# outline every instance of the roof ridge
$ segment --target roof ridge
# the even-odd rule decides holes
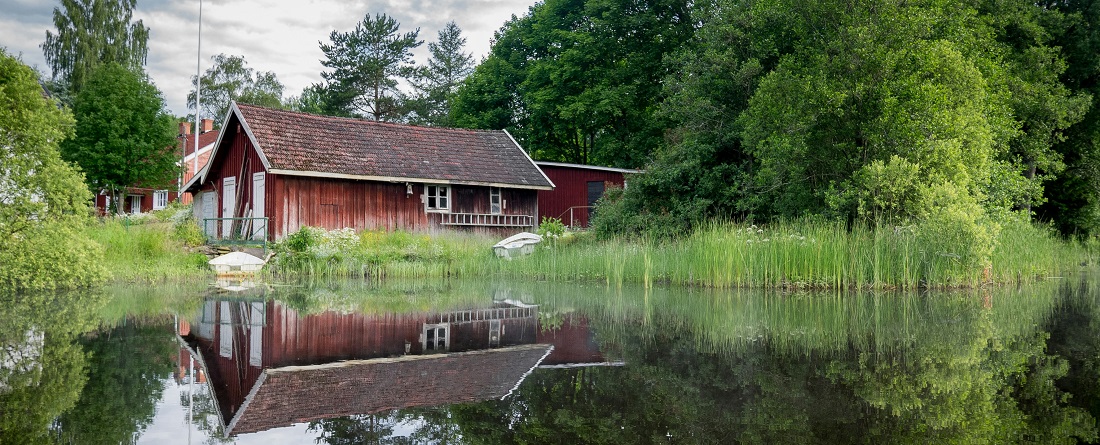
[[[238,107],[243,106],[250,108],[255,108],[271,112],[331,120],[352,122],[363,125],[378,125],[398,127],[407,127],[432,130],[451,130],[490,133],[499,133],[505,131],[502,129],[477,129],[457,127],[428,126],[397,122],[373,120],[361,117],[332,116],[301,111],[291,110],[237,102]]]

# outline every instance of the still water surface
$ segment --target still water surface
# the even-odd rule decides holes
[[[67,295],[0,296],[0,443],[238,443],[242,444],[477,443],[1070,443],[1096,441],[1100,401],[1100,275],[1086,274],[1031,286],[944,293],[723,291],[464,281],[370,284],[349,281],[294,284],[232,283],[116,288]]]

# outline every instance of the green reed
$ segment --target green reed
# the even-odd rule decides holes
[[[1053,275],[1082,261],[1086,250],[1060,240],[1049,232],[1026,223],[1006,224],[1001,231],[988,268],[967,264],[956,254],[925,245],[912,227],[855,227],[849,230],[839,223],[805,220],[764,225],[714,224],[676,241],[620,239],[540,248],[535,255],[503,263],[501,272],[509,277],[567,281],[596,280],[619,286],[623,283],[664,284],[725,288],[758,287],[805,289],[845,288],[932,288],[977,287],[984,284],[1028,282]]]

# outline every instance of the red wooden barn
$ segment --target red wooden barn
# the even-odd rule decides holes
[[[573,227],[588,227],[591,209],[609,186],[625,187],[627,175],[640,172],[636,170],[554,162],[539,161],[535,162],[555,185],[555,189],[538,191],[539,211],[539,221],[546,217],[560,219],[565,225]]]
[[[315,115],[233,103],[209,162],[184,188],[196,195],[195,213],[210,236],[228,237],[239,235],[244,224],[251,238],[280,239],[305,227],[434,231],[446,228],[460,228],[511,233],[529,229],[538,224],[538,190],[552,190],[554,185],[507,132],[427,127]],[[266,229],[260,220],[232,221],[217,218],[255,218],[268,217]]]

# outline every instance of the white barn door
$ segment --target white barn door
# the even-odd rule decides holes
[[[216,218],[216,196],[215,192],[203,192],[201,200],[201,214],[203,230],[207,237],[212,238],[216,236],[217,226],[215,221],[208,221],[206,220]]]
[[[258,172],[253,174],[252,179],[252,218],[261,218],[265,217],[265,172]],[[267,229],[266,225],[260,220],[253,220],[252,226],[252,238],[256,240],[266,239]]]
[[[221,218],[231,218],[237,216],[234,214],[236,205],[235,199],[236,197],[236,177],[227,177],[223,179],[223,189]],[[233,221],[229,220],[222,220],[222,238],[231,238],[232,233]]]

